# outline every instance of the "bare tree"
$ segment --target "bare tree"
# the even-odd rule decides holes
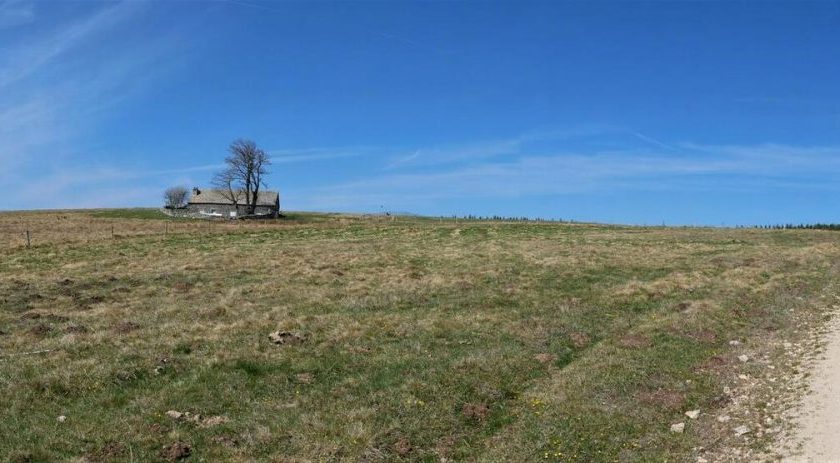
[[[166,189],[164,193],[164,201],[165,207],[170,208],[179,208],[184,206],[187,202],[188,190],[184,187],[180,186],[177,186]]]
[[[241,191],[239,187],[234,170],[229,167],[215,175],[212,181],[212,185],[218,190],[223,197],[231,202],[238,212],[238,208]]]
[[[218,188],[236,205],[238,205],[239,195],[243,192],[247,214],[255,214],[260,187],[265,186],[264,178],[268,173],[267,167],[271,164],[269,155],[257,146],[253,141],[244,139],[237,139],[228,147],[229,155],[225,158],[226,168],[215,176],[213,183]]]

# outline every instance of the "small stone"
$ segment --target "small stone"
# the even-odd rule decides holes
[[[738,360],[742,362],[746,362],[749,361],[749,356],[745,355],[747,354],[743,354],[738,356]]]
[[[783,347],[787,349],[792,348],[792,343],[788,342],[784,342],[783,345]]]
[[[62,423],[66,421],[67,417],[65,415],[61,415],[57,417],[57,421]]]
[[[736,436],[741,436],[750,432],[750,430],[747,426],[743,425],[735,428],[733,430]]]
[[[182,418],[185,415],[181,412],[179,412],[174,410],[170,410],[166,412],[166,414],[169,418],[177,420]]]
[[[272,343],[279,345],[297,344],[304,341],[304,337],[300,334],[287,331],[276,331],[269,334],[268,336]]]
[[[738,377],[739,379],[744,380],[748,380],[749,378],[750,377],[744,374],[739,374]]]
[[[731,388],[727,386],[726,385],[723,389],[723,392],[728,395],[731,394]]]
[[[726,415],[722,415],[717,417],[717,421],[723,423],[730,421],[730,416]]]
[[[729,343],[730,346],[738,346],[742,343],[740,341],[736,340],[730,340]]]
[[[708,463],[708,460],[702,457],[697,457],[696,463]]]
[[[684,415],[691,419],[697,419],[700,414],[700,410],[698,409],[696,410],[686,411]]]
[[[676,423],[671,425],[669,430],[673,433],[683,433],[685,428],[685,423],[683,422],[679,422],[681,423]]]

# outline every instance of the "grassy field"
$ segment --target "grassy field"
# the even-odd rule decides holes
[[[394,221],[335,215],[292,215],[287,221],[219,225],[211,229],[198,221],[177,222],[168,235],[160,231],[166,218],[147,212],[57,212],[0,214],[0,231],[10,237],[33,227],[45,238],[28,249],[9,237],[0,251],[0,455],[10,461],[152,461],[185,458],[189,461],[694,461],[699,449],[732,444],[729,427],[715,420],[716,412],[731,405],[724,391],[736,376],[762,367],[757,362],[737,360],[745,352],[772,360],[777,347],[825,319],[840,260],[840,235],[835,232],[614,227],[564,224],[460,222],[401,217]],[[735,444],[760,447],[771,438],[767,435],[738,440]],[[287,331],[287,344],[272,343],[269,333]],[[671,423],[687,422],[683,434],[669,432]],[[702,409],[698,420],[685,419],[684,411]]]

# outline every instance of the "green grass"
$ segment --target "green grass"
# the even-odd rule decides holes
[[[166,215],[156,208],[124,208],[122,209],[110,209],[98,210],[90,212],[91,216],[98,218],[125,219],[171,219],[171,217]]]
[[[423,219],[365,220],[340,215],[290,214],[288,218],[305,226],[248,228],[233,233],[150,236],[2,251],[0,269],[0,353],[7,355],[46,349],[49,353],[0,357],[0,455],[41,462],[111,455],[115,461],[161,459],[161,447],[180,440],[192,445],[194,461],[560,461],[678,461],[692,458],[695,446],[715,446],[714,417],[720,391],[739,365],[718,370],[701,367],[713,357],[735,358],[727,341],[737,338],[758,349],[779,339],[793,339],[795,326],[820,318],[817,299],[837,276],[838,238],[822,232],[599,227],[592,225],[454,222]],[[680,435],[669,434],[668,426],[691,408],[702,408],[710,419]],[[166,417],[167,409],[225,417],[228,421],[212,427]],[[266,336],[277,329],[303,334],[301,344],[276,346]],[[143,218],[148,212],[122,211],[120,218]],[[86,333],[68,332],[70,326],[85,326]]]

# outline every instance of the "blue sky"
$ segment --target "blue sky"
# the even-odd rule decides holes
[[[269,186],[280,191],[284,210],[403,211],[434,215],[510,215],[645,224],[743,224],[840,220],[840,2],[582,2],[292,3],[237,0],[206,2],[40,2],[0,0],[0,175],[0,209],[143,206],[160,205],[162,189],[171,185],[206,185],[224,157],[227,145],[239,136],[253,139],[274,157]]]

